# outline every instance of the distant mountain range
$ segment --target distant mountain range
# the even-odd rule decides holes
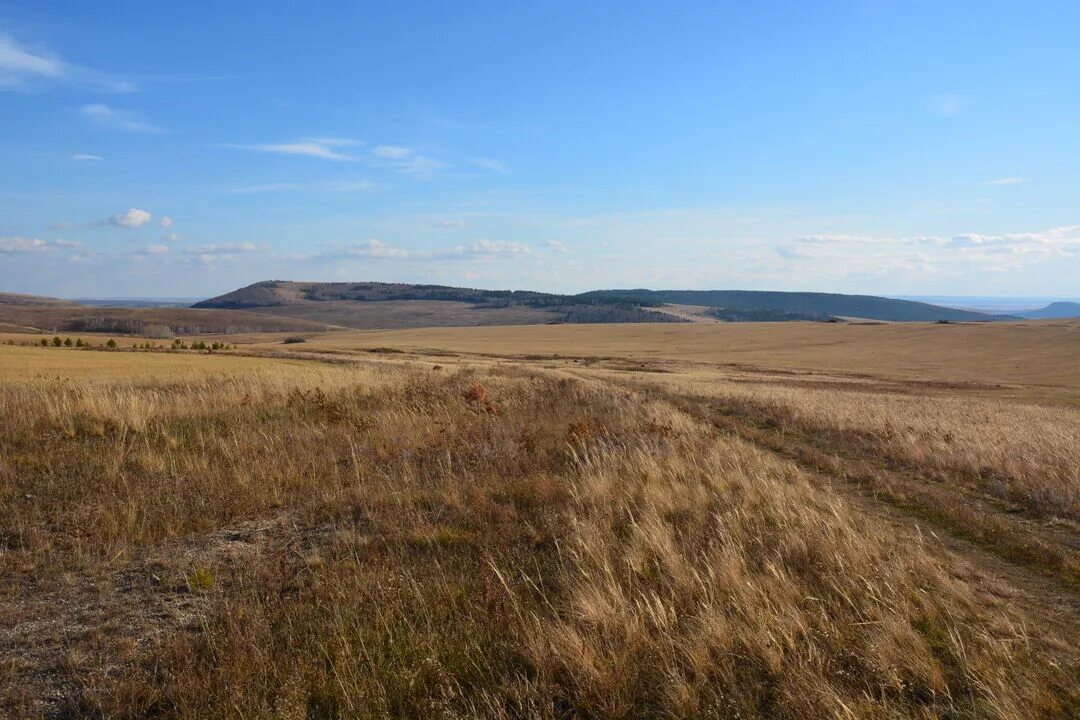
[[[1060,301],[1062,302],[1054,302],[1040,309],[1028,311],[1019,314],[1026,319],[1053,319],[1080,318],[1080,303],[1076,302]]]
[[[686,317],[665,311],[668,305],[692,306],[706,309],[702,317],[733,321],[830,320],[852,318],[899,322],[988,321],[1019,318],[874,296],[794,292],[665,290],[631,289],[597,290],[571,296],[529,291],[495,291],[445,286],[390,283],[333,283],[265,281],[194,304],[195,308],[239,309],[325,322],[352,327],[408,327],[420,324],[451,325],[495,324],[685,321]],[[424,318],[411,317],[420,312]]]
[[[405,328],[409,327],[573,323],[684,322],[683,318],[657,311],[663,303],[611,296],[583,299],[579,297],[530,291],[489,290],[433,285],[364,282],[346,283],[275,281],[260,282],[195,304],[193,308],[253,310],[260,313],[312,320],[360,329]]]
[[[1054,302],[1041,309],[1006,315],[878,296],[801,292],[611,289],[568,295],[529,291],[488,290],[421,284],[358,282],[350,283],[262,281],[183,308],[179,299],[106,299],[73,301],[0,292],[0,332],[67,332],[142,333],[165,326],[176,334],[255,332],[323,332],[349,328],[370,329],[490,325],[528,325],[558,323],[753,322],[862,320],[900,322],[983,322],[1004,320],[1080,318],[1080,302]]]
[[[663,290],[634,289],[593,291],[576,296],[582,298],[615,296],[649,302],[704,306],[715,308],[764,310],[801,315],[806,319],[855,318],[902,322],[969,321],[983,321],[1017,319],[1012,316],[990,314],[944,307],[925,303],[874,296],[808,292]]]

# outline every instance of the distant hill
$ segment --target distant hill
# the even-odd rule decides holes
[[[1026,311],[1020,314],[1025,318],[1030,319],[1051,319],[1080,318],[1080,303],[1076,302],[1061,301],[1051,303],[1045,307],[1037,310]]]
[[[655,290],[641,289],[601,290],[572,295],[528,291],[488,290],[437,285],[374,282],[328,283],[271,280],[260,282],[187,307],[113,307],[93,306],[52,298],[0,293],[0,326],[21,331],[131,333],[159,332],[164,325],[174,334],[257,332],[318,332],[345,328],[374,329],[500,325],[679,322],[710,320],[736,322],[830,321],[845,318],[917,322],[998,320],[1010,317],[874,296],[791,292]],[[1055,303],[1038,312],[1063,313],[1037,317],[1080,317],[1079,303]]]
[[[729,309],[770,311],[791,314],[805,318],[849,317],[901,322],[972,321],[986,321],[1018,318],[943,307],[925,303],[874,296],[802,292],[663,290],[632,289],[628,290],[603,290],[584,293],[575,297],[582,299],[614,297],[653,303],[671,303]]]
[[[310,302],[344,301],[371,302],[412,300],[462,302],[495,307],[504,307],[516,304],[543,307],[567,303],[567,296],[528,291],[496,291],[435,285],[367,282],[337,283],[270,280],[261,282],[194,304],[196,308],[248,308],[304,304]]]
[[[67,306],[77,305],[74,302],[57,298],[41,296],[0,292],[0,305],[4,305]]]
[[[527,291],[487,290],[434,285],[365,282],[335,283],[276,281],[261,282],[194,304],[194,308],[253,310],[260,313],[322,321],[359,329],[388,329],[418,327],[572,323],[683,322],[682,318],[645,309],[661,303],[612,296],[584,301],[572,296]]]
[[[0,303],[0,328],[4,332],[93,333],[132,334],[153,336],[203,334],[228,334],[244,332],[321,332],[344,329],[322,322],[235,310],[207,310],[161,307],[149,308],[84,306],[62,301],[51,303]]]
[[[714,307],[708,309],[705,314],[716,319],[728,322],[776,322],[799,321],[838,321],[839,319],[831,316],[804,312],[792,312],[761,308],[733,307]]]

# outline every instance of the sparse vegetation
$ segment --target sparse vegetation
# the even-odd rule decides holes
[[[261,717],[472,717],[1055,718],[1079,709],[1076,590],[1064,571],[1044,573],[1035,557],[1003,554],[942,518],[911,512],[895,493],[955,484],[1019,506],[1034,536],[1049,543],[1072,532],[1076,410],[899,390],[893,381],[776,374],[694,366],[649,373],[642,363],[489,361],[386,353],[320,363],[318,344],[309,343],[276,359],[174,352],[58,352],[3,346],[14,360],[0,368],[0,513],[0,615],[13,632],[0,637],[0,709],[14,716],[208,718]],[[880,485],[864,489],[860,479],[870,461]],[[192,349],[222,349],[220,341],[195,340]],[[1011,480],[987,486],[987,467]],[[1008,517],[1008,508],[988,507],[989,516]],[[39,372],[20,360],[41,356]]]

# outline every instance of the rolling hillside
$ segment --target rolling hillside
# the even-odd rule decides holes
[[[0,330],[5,332],[86,333],[107,333],[157,336],[210,333],[273,332],[323,332],[342,328],[324,322],[235,310],[178,308],[168,307],[110,307],[86,306],[58,299],[33,297],[33,302],[4,302],[5,298],[29,296],[5,296],[0,299]]]
[[[730,309],[763,310],[821,318],[834,317],[853,317],[895,322],[985,321],[1011,318],[970,311],[948,308],[924,303],[873,296],[803,292],[660,290],[636,289],[589,291],[576,297],[587,300],[594,298],[604,299],[613,297],[651,303],[670,303]]]
[[[73,306],[77,304],[71,301],[62,299],[42,296],[0,292],[0,306]]]
[[[566,323],[685,322],[684,314],[668,310],[670,305],[710,307],[709,317],[732,322],[825,321],[841,318],[859,318],[898,322],[975,321],[1001,320],[1009,317],[875,296],[790,292],[657,290],[598,290],[575,295],[561,295],[530,291],[486,290],[445,286],[390,283],[335,283],[263,281],[196,304],[195,308],[254,310],[263,313],[320,321],[360,329],[523,324]]]
[[[1029,319],[1053,319],[1080,318],[1080,303],[1076,302],[1061,301],[1052,303],[1043,308],[1022,313],[1023,317]]]
[[[645,309],[662,303],[627,299],[614,296],[584,300],[577,297],[527,291],[497,291],[444,286],[370,282],[336,283],[265,281],[195,304],[193,308],[256,310],[261,313],[316,320],[359,329],[379,329],[492,325],[523,325],[557,323],[684,322],[682,318]]]

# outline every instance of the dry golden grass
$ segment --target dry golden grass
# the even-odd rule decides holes
[[[714,364],[733,364],[821,372],[869,374],[920,381],[1022,385],[1026,394],[1080,404],[1080,320],[977,324],[909,324],[853,325],[797,322],[776,323],[564,325],[420,329],[331,333],[312,336],[303,350],[349,353],[384,348],[418,352],[428,351],[523,358],[618,358],[639,362],[670,360]],[[251,336],[270,349],[280,342],[280,336]]]
[[[547,371],[526,363],[414,361],[390,353],[343,365],[271,357],[0,347],[0,578],[0,711],[16,717],[241,718],[473,717],[1052,718],[1080,711],[1078,625],[1070,588],[951,541],[944,525],[938,538],[866,497],[826,482],[755,440],[752,430],[807,439],[858,436],[857,450],[871,457],[927,468],[989,491],[970,471],[979,461],[1018,482],[1002,498],[1022,487],[1066,488],[1076,419],[1071,410],[907,394],[867,379],[818,378],[826,388],[792,387],[729,370],[637,374],[560,362]],[[1076,497],[1050,493],[1033,507],[1064,512]],[[698,408],[734,407],[729,428]],[[943,432],[955,432],[950,442],[927,443]]]
[[[12,383],[37,379],[102,380],[191,377],[205,380],[209,376],[241,372],[248,373],[262,369],[279,368],[281,362],[238,356],[227,352],[209,353],[188,350],[175,352],[155,351],[122,352],[100,348],[107,339],[82,336],[71,336],[73,340],[78,337],[94,344],[92,348],[21,346],[4,345],[4,336],[0,336],[0,382]],[[146,339],[116,336],[115,340],[121,350],[148,342],[169,345],[169,341],[147,341]]]
[[[882,392],[870,382],[854,391],[850,386],[827,381],[793,387],[783,382],[749,381],[733,382],[719,375],[704,383],[701,377],[691,378],[674,375],[653,381],[674,392],[724,401],[733,409],[760,416],[784,429],[827,434],[839,445],[860,444],[871,448],[874,455],[948,473],[951,478],[969,482],[992,494],[1044,515],[1080,519],[1080,412],[1070,407],[1052,407],[958,395]]]

